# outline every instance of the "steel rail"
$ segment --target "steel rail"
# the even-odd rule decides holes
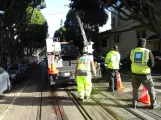
[[[56,91],[56,87],[54,85],[51,90],[53,91],[51,91],[52,95],[53,99],[54,97],[54,104],[55,112],[57,116],[57,120],[68,120],[68,119],[64,110],[58,97],[58,95]]]
[[[124,107],[121,103],[112,98],[113,97],[107,96],[111,98],[109,99],[112,99],[113,102],[117,104],[121,107],[128,111],[139,118],[143,120],[148,119],[142,115],[144,114],[140,114],[142,113],[146,114],[148,116],[150,116],[148,117],[152,120],[153,119],[158,119],[158,116],[160,120],[161,118],[161,117],[155,114],[150,112],[151,111],[138,109]],[[116,93],[118,92],[114,92],[112,93],[108,93],[111,95],[115,95],[115,97],[118,97],[124,99],[126,98],[120,95]],[[106,96],[104,93],[99,92],[101,95]],[[137,111],[136,110],[141,112],[139,113],[140,112],[135,112]],[[127,102],[126,102],[126,103],[130,104]]]
[[[69,91],[67,87],[64,87],[65,90],[72,100],[80,112],[86,120],[92,120],[92,118],[90,116],[82,106],[77,99],[74,94]]]
[[[39,101],[38,106],[39,104],[37,111],[37,113],[36,120],[41,120],[42,113],[41,115],[42,111],[42,89],[43,77],[44,77],[43,73],[44,69],[43,70],[43,66],[41,63],[40,70],[41,68],[41,73],[42,73],[40,81],[38,87],[37,85],[37,90],[40,90],[39,99]]]
[[[159,120],[157,119],[161,119],[161,115],[157,114],[153,112],[149,109],[148,108],[148,107],[143,110],[144,109],[139,109],[139,108],[138,106],[138,110],[152,117],[153,118]],[[118,95],[120,94],[115,93],[115,94],[124,99],[125,99],[125,97]],[[129,95],[124,95],[128,98],[130,98]]]
[[[60,102],[58,98],[57,92],[55,86],[52,86],[50,90],[51,90],[50,92],[54,103],[53,104],[54,111],[57,117],[57,120],[68,120],[66,115],[63,109],[63,107],[62,107]],[[46,77],[45,77],[47,74],[46,68],[44,64],[46,63],[43,62],[39,65],[42,67],[40,67],[42,75],[41,74],[41,79],[37,89],[41,90],[40,91],[39,99],[40,97],[39,105],[37,113],[37,118],[35,119],[40,120],[41,120],[42,114],[42,107],[43,91],[43,84],[44,86],[43,80],[45,79],[46,81]]]

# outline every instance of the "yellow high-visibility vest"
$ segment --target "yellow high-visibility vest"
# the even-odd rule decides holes
[[[85,55],[83,56],[78,59],[78,63],[77,70],[86,71],[87,71],[88,63],[89,65],[88,61],[88,57],[89,56]]]
[[[106,65],[107,63],[108,68],[113,69],[119,69],[120,57],[120,56],[119,52],[115,51],[110,51],[107,55],[105,59]]]
[[[137,47],[139,48],[132,49],[130,54],[130,58],[132,62],[131,67],[132,72],[138,74],[147,74],[151,72],[150,68],[148,67],[147,63],[149,59],[149,51],[151,51],[145,48],[141,48]]]

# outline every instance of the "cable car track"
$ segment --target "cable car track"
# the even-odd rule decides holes
[[[149,107],[144,107],[146,108],[142,109],[139,107],[138,106],[138,110],[152,117],[153,118],[159,120],[157,119],[161,119],[161,116],[159,114],[152,112],[154,111],[150,109],[150,105]],[[115,94],[124,99],[126,98],[124,97],[129,98],[130,98],[127,94],[125,97],[121,96],[116,92]],[[131,104],[130,102],[129,104]]]
[[[128,104],[128,106],[132,103],[130,102],[126,101],[122,101],[130,97],[128,95],[122,96],[117,92],[112,93],[108,92],[108,94],[104,94],[107,92],[103,92],[98,90],[101,95],[105,96],[105,98],[110,98],[112,102],[113,102],[117,105],[116,106],[120,107],[124,109],[135,116],[137,120],[143,120],[147,119],[152,120],[161,119],[161,116],[153,111],[146,109],[139,109],[141,108],[135,109],[130,106],[131,107],[127,107]],[[67,115],[63,109],[63,107],[60,100],[59,101],[59,96],[58,96],[56,88],[52,88],[51,94],[52,92],[52,98],[54,101],[54,110],[58,120],[68,120]],[[78,101],[75,95],[71,90],[67,88],[69,87],[63,86],[64,92],[66,92],[68,96],[78,109],[83,117],[87,120],[92,120],[92,118],[91,116],[82,105],[80,101]],[[115,111],[110,110],[112,109],[105,108],[105,106],[100,103],[95,99],[93,97],[88,100],[91,102],[93,102],[94,101],[97,106],[101,111],[105,111],[115,118],[116,119],[122,119],[122,117],[116,114]],[[39,99],[41,100],[40,104],[39,115],[39,119],[41,119],[41,106],[42,98]],[[123,100],[121,101],[118,101],[114,99],[116,98],[122,98]],[[43,83],[42,82],[40,86],[42,86]],[[39,95],[42,97],[42,93]],[[42,78],[44,77],[43,75]],[[40,91],[42,92],[42,90]]]
[[[155,114],[150,113],[148,114],[145,112],[143,112],[148,110],[143,110],[131,108],[124,106],[124,104],[129,105],[129,103],[128,102],[124,103],[121,103],[116,100],[113,98],[109,96],[110,95],[117,97],[116,96],[118,97],[119,96],[115,93],[110,93],[109,92],[108,98],[109,98],[120,107],[121,107],[129,112],[135,116],[137,120],[146,120],[144,119],[154,120],[160,118],[160,116],[158,116]],[[64,87],[65,93],[66,91],[68,95],[76,106],[84,118],[84,119],[88,120],[92,120],[92,117],[91,116],[81,104],[81,102],[77,100],[76,96],[66,87]],[[55,88],[52,94],[53,94],[53,99],[55,99],[54,105],[57,117],[58,117],[58,120],[68,120],[67,116],[65,115],[68,113],[65,113],[62,106],[60,100],[59,102],[58,96],[56,92],[56,90]],[[98,102],[93,98],[92,97],[88,100],[91,102],[95,101],[94,102],[100,107],[98,108],[103,110],[101,111],[105,111],[107,112],[111,115],[116,119],[122,120],[123,118],[115,113],[115,112],[111,110],[106,108]],[[107,97],[107,95],[103,93],[100,93],[104,96]],[[122,96],[121,98],[123,98]]]
[[[67,87],[64,88],[67,93],[75,104],[83,116],[86,120],[92,120],[92,119],[88,113],[86,111],[81,105],[74,95],[69,91]]]
[[[66,88],[68,87],[63,87],[65,92],[66,92],[69,97],[74,104],[77,108],[85,120],[93,120],[92,116],[93,118],[92,114],[89,114],[87,110],[86,112],[86,108],[83,108],[85,107],[81,104],[85,102],[83,101],[78,101],[76,95],[75,97],[74,93],[71,92],[70,89]],[[59,97],[57,93],[56,88],[53,88],[52,93],[53,98],[55,102],[54,103],[54,108],[56,112],[55,112],[57,116],[58,120],[68,120],[67,115],[69,113],[65,113],[63,109],[62,105],[58,97]],[[107,115],[105,116],[112,120],[116,119],[108,112],[107,114],[107,110],[106,110],[101,106],[96,103],[96,102],[94,103],[98,106],[94,106],[97,107],[100,111],[105,112],[103,113]],[[93,100],[89,100],[90,102],[94,102]]]
[[[116,96],[118,98],[126,99],[131,97],[127,96],[122,96],[116,92],[110,93],[108,91],[108,94],[111,94],[109,95],[114,96],[115,98],[113,98],[108,95],[108,97],[109,99],[109,96],[111,100],[120,106],[136,116],[140,119],[144,120],[147,119],[151,120],[155,119],[153,120],[157,120],[161,119],[161,116],[160,115],[153,112],[148,109],[144,108],[145,109],[138,108],[136,109],[132,108],[133,107],[129,105],[131,105],[131,100],[130,102],[126,101],[127,102],[120,102],[122,101],[118,102],[116,99]],[[107,94],[100,92],[99,92],[100,94],[106,97],[107,97]],[[129,106],[129,107],[126,107],[125,104]]]
[[[55,87],[53,87],[51,93],[52,91],[52,96],[54,100],[54,109],[56,110],[54,110],[57,116],[57,119],[60,120],[68,120],[67,116],[63,109],[62,105],[58,97],[57,91]],[[65,92],[66,92],[75,105],[78,109],[84,118],[86,120],[92,120],[88,114],[77,100],[72,94],[65,86],[64,88]]]
[[[79,110],[86,120],[92,120],[92,115],[87,112],[85,108],[81,105],[81,102],[79,102],[74,94],[66,87],[65,86],[65,90],[72,99]],[[107,115],[109,119],[113,120],[116,119],[112,116],[114,115],[111,115],[112,110],[111,112],[110,112],[106,110],[101,106],[95,102],[95,104],[96,104],[98,109],[101,111],[106,114],[106,117]],[[91,99],[87,99],[89,100],[88,101],[93,102],[95,101]]]
[[[55,87],[52,87],[51,91],[52,97],[54,100],[54,109],[55,113],[57,116],[57,120],[68,120],[68,119],[65,112],[64,111],[59,99],[58,100],[58,95]]]

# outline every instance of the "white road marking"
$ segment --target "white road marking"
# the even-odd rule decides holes
[[[28,81],[27,81],[23,88],[21,90],[17,95],[12,101],[12,102],[7,109],[8,110],[4,110],[6,111],[0,116],[0,120],[3,120],[5,115],[6,115],[7,112],[9,112],[9,108],[10,110],[16,100],[20,95],[21,93],[24,89],[28,83]]]

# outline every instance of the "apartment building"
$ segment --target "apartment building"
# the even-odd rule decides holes
[[[111,30],[109,30],[99,33],[100,49],[99,48],[100,53],[99,51],[100,54],[98,55],[103,56],[105,56],[106,55],[109,50],[110,52],[111,44]]]
[[[161,43],[156,34],[152,32],[147,29],[142,25],[138,22],[134,20],[130,19],[128,21],[124,21],[120,19],[119,15],[115,14],[111,14],[111,30],[100,33],[99,36],[101,45],[100,46],[100,53],[103,54],[108,51],[110,50],[110,49],[113,45],[117,45],[119,46],[119,50],[122,57],[126,56],[131,50],[137,46],[137,38],[142,37],[147,39],[147,48],[151,50],[151,51],[160,52],[161,52]]]

